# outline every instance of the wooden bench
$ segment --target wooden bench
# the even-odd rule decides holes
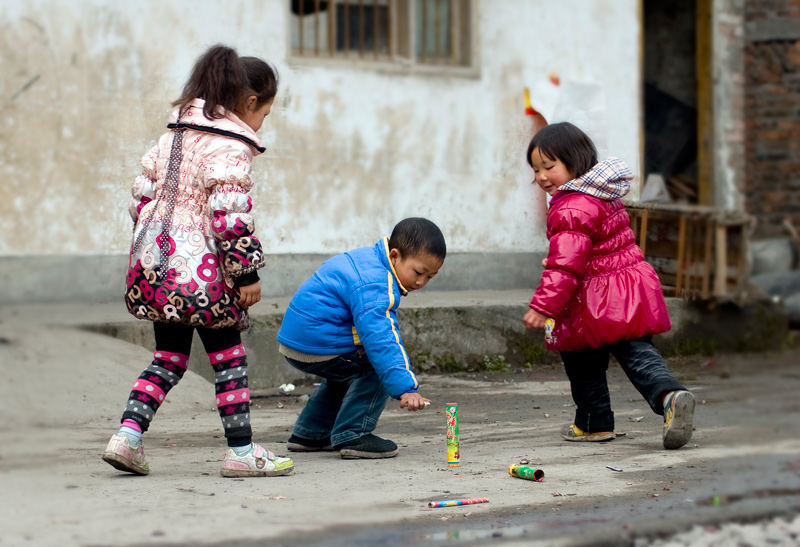
[[[661,281],[665,296],[675,296],[691,299],[720,302],[731,301],[741,305],[748,299],[749,292],[748,285],[750,266],[748,243],[754,224],[754,218],[744,213],[694,205],[647,203],[625,203],[637,243],[642,250],[647,261],[653,265]]]

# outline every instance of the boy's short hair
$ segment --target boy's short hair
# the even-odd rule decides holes
[[[446,245],[444,237],[441,231],[434,223],[427,219],[418,217],[402,219],[394,228],[388,242],[389,249],[397,249],[401,254],[405,258],[427,253],[444,261],[446,254]]]
[[[597,164],[597,150],[591,139],[579,128],[568,122],[561,122],[548,125],[540,130],[531,140],[528,146],[526,160],[532,168],[531,155],[534,149],[538,148],[543,155],[551,160],[560,160],[573,178],[581,177]]]

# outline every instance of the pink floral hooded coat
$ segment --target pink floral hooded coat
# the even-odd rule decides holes
[[[168,127],[172,130],[162,135],[157,143],[141,160],[143,171],[134,181],[129,211],[135,224],[126,282],[126,304],[130,313],[139,318],[160,322],[175,322],[212,328],[231,327],[243,330],[250,326],[247,310],[238,305],[237,281],[265,265],[260,241],[255,237],[249,192],[252,187],[251,164],[253,157],[264,151],[255,132],[233,113],[227,111],[223,118],[211,120],[203,115],[204,100],[194,99],[178,120],[177,110],[170,117]],[[165,195],[165,180],[175,129],[184,128],[177,188],[170,230],[167,275],[160,278],[158,274],[161,257],[160,245],[164,218],[169,197]]]

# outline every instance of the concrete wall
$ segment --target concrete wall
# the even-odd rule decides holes
[[[714,168],[713,205],[719,208],[740,211],[744,210],[745,159],[744,72],[744,0],[713,0],[712,23],[713,87],[714,116],[713,129],[715,147]]]
[[[0,304],[24,304],[28,302],[83,302],[96,303],[119,302],[121,307],[124,290],[124,279],[127,266],[127,256],[120,255],[90,256],[72,256],[52,255],[35,257],[21,256],[0,257]],[[532,290],[538,283],[542,271],[541,260],[546,256],[546,252],[516,253],[457,253],[448,253],[445,266],[427,287],[425,291],[458,291],[479,289],[502,290],[525,288]],[[304,280],[312,274],[329,255],[325,254],[293,254],[289,255],[268,255],[266,267],[259,271],[262,279],[262,297],[291,296]]]
[[[536,107],[553,121],[567,119],[585,126],[602,151],[624,158],[639,173],[639,25],[636,0],[475,0],[473,21],[475,62],[468,76],[403,70],[403,62],[394,67],[301,62],[291,58],[288,2],[282,0],[0,1],[0,278],[23,272],[12,295],[8,288],[0,289],[0,303],[27,290],[27,298],[86,298],[92,287],[114,287],[115,266],[86,269],[87,264],[117,264],[128,250],[131,224],[127,211],[129,186],[140,170],[138,160],[164,129],[169,103],[178,95],[196,57],[208,46],[219,41],[235,46],[242,53],[266,58],[278,66],[282,87],[272,113],[260,135],[269,150],[254,162],[256,186],[252,193],[258,235],[277,270],[292,278],[294,255],[328,255],[372,243],[405,216],[427,216],[441,225],[452,251],[490,274],[474,282],[493,289],[492,267],[515,267],[515,254],[534,255],[545,251],[543,195],[529,183],[533,177],[522,156],[529,137],[522,88],[529,86]],[[70,281],[71,270],[82,269],[89,285],[86,296]],[[561,86],[553,85],[550,74],[558,75]]]
[[[543,363],[560,363],[560,355],[545,349],[542,336],[526,332],[521,320],[529,292],[507,291],[500,295],[484,293],[459,293],[454,300],[445,292],[418,298],[397,310],[403,339],[415,372],[439,373],[484,370],[494,365],[527,368]],[[668,298],[667,303],[673,326],[670,332],[655,337],[654,342],[665,356],[696,355],[713,355],[730,352],[771,351],[783,348],[790,340],[786,312],[781,304],[768,299],[753,301],[742,307],[723,305],[712,309],[704,305],[698,306],[679,298]],[[290,366],[279,352],[276,337],[285,310],[278,307],[262,306],[252,313],[251,328],[243,334],[243,343],[247,349],[249,386],[254,389],[272,388],[286,382],[307,381],[314,377],[305,375]],[[153,330],[149,322],[129,317],[120,322],[104,321],[98,324],[83,323],[83,328],[102,333],[154,350]],[[199,338],[195,336],[189,364],[190,369],[213,382],[213,373]]]

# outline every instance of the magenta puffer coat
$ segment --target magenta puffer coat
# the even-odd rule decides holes
[[[549,251],[541,281],[530,303],[531,308],[555,320],[552,340],[545,342],[549,350],[568,351],[602,347],[618,341],[666,332],[672,327],[659,279],[636,244],[629,217],[620,199],[604,200],[579,191],[559,190],[552,198],[547,218],[547,236],[549,240]]]

